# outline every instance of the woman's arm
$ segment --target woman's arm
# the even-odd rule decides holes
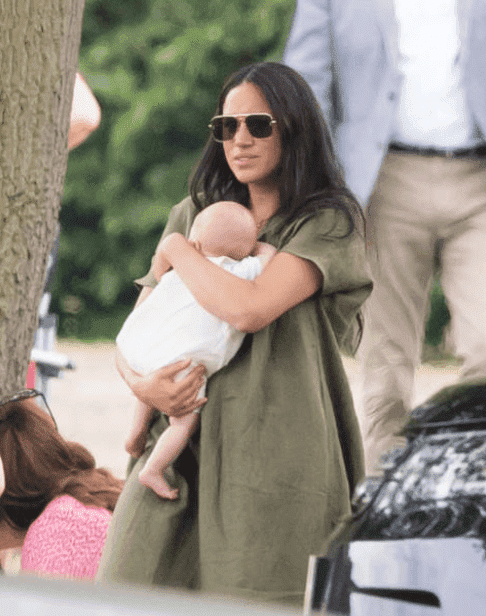
[[[239,278],[217,266],[198,253],[180,233],[173,233],[166,237],[160,245],[168,260],[201,306],[211,313],[243,332],[255,332],[261,330],[287,311],[313,295],[322,286],[322,274],[312,262],[281,251],[272,258],[261,275],[254,280],[250,281]]]

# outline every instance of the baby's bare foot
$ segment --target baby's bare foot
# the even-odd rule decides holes
[[[125,443],[125,449],[132,457],[136,458],[140,458],[143,454],[145,450],[146,442],[146,438],[147,438],[145,433],[139,434],[130,434]]]
[[[153,490],[160,498],[174,500],[178,498],[179,489],[173,488],[166,482],[161,472],[153,473],[144,469],[139,473],[139,481],[145,486]]]

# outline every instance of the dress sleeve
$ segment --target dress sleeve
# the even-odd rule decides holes
[[[282,238],[280,250],[310,261],[316,265],[323,277],[322,287],[316,296],[319,300],[330,321],[340,347],[347,352],[353,352],[357,345],[360,329],[360,308],[371,292],[372,286],[365,254],[365,241],[363,235],[355,229],[351,234],[346,234],[350,224],[347,215],[339,209],[328,208],[323,210],[316,216],[292,223]]]
[[[169,214],[168,220],[161,238],[165,238],[168,234],[176,232],[180,233],[187,237],[189,233],[193,221],[196,214],[196,210],[191,199],[188,197],[172,208]],[[134,281],[135,285],[140,288],[147,286],[153,288],[157,285],[157,281],[152,271],[151,267],[149,271],[145,276]]]

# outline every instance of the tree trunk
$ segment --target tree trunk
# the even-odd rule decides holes
[[[58,217],[67,161],[67,139],[74,81],[78,57],[84,0],[0,0],[1,26],[0,31],[0,397],[23,387],[37,322],[37,310],[43,288],[47,259],[57,231]]]

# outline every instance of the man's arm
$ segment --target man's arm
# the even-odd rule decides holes
[[[333,128],[333,119],[331,91],[333,78],[332,41],[332,30],[330,0],[297,0],[292,27],[287,42],[283,57],[284,63],[300,73],[311,87],[322,109],[331,132]]]

